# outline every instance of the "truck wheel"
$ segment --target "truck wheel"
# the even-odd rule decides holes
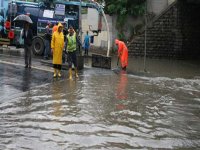
[[[33,54],[38,55],[42,55],[44,51],[45,46],[44,45],[44,40],[40,37],[35,37],[33,40],[32,48]]]

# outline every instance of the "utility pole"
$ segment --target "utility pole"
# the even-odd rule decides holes
[[[79,8],[79,30],[81,38],[82,41],[82,0],[79,0],[80,3]]]
[[[82,0],[79,0],[80,3],[79,8],[79,27],[80,39],[81,44],[82,42]],[[82,51],[80,46],[80,55],[82,55]]]
[[[107,57],[109,57],[110,53],[110,46],[111,48],[110,43],[111,43],[110,40],[111,42],[110,36],[110,32],[108,23],[104,10],[103,10],[98,2],[94,1],[97,5],[100,9],[101,7],[101,11],[106,24],[107,32],[107,42],[108,40],[107,44],[108,48],[107,49]]]
[[[149,0],[146,0],[145,5],[145,32],[144,45],[144,72],[148,72],[146,70],[146,57],[147,43],[147,1]]]

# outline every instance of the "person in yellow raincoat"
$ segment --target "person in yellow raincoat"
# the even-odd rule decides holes
[[[53,61],[54,75],[52,76],[57,77],[61,77],[61,73],[62,61],[62,56],[64,45],[64,36],[62,31],[63,27],[61,23],[58,24],[58,29],[57,31],[53,33],[51,43],[51,47],[53,55]]]

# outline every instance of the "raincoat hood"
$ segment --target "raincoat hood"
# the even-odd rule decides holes
[[[58,25],[58,28],[61,27],[63,28],[63,26],[60,22]]]
[[[119,40],[117,38],[115,41],[115,44],[119,44]]]

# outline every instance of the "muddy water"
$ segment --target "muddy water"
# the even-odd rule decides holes
[[[147,76],[134,74],[127,74],[123,72],[115,72],[108,70],[89,68],[80,73],[80,79],[71,81],[64,79],[56,80],[51,83],[38,87],[26,92],[18,98],[0,104],[0,149],[13,149],[19,150],[23,149],[40,150],[57,150],[80,149],[86,150],[105,149],[115,150],[126,149],[190,149],[192,150],[200,148],[200,79],[196,78],[171,77],[167,76],[163,77],[155,76],[155,73]]]

